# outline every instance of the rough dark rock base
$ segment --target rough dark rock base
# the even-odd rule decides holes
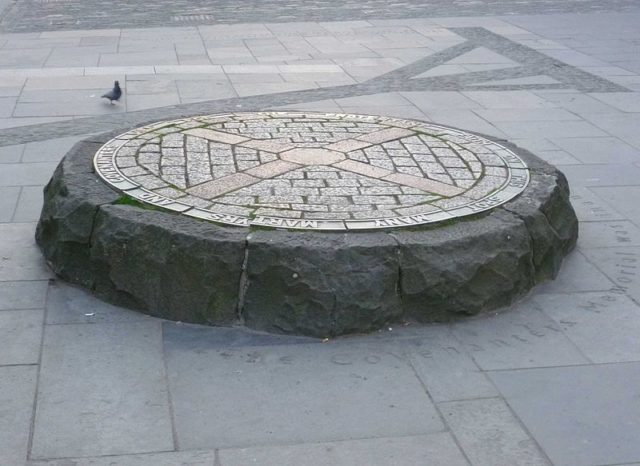
[[[379,232],[341,233],[255,229],[225,227],[176,214],[116,203],[121,196],[97,179],[91,168],[91,158],[110,134],[76,144],[61,163],[45,189],[45,202],[35,238],[57,276],[90,289],[103,299],[169,319],[214,325],[240,322],[257,329],[322,337],[373,330],[391,322],[412,319],[424,322],[441,321],[494,309],[512,303],[541,281],[555,277],[565,255],[576,245],[578,221],[569,201],[569,190],[564,174],[534,156],[504,141],[497,141],[517,153],[530,166],[531,182],[520,196],[487,213],[449,223]]]

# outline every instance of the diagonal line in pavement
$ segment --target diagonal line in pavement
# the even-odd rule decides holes
[[[560,84],[535,85],[527,84],[482,86],[483,90],[541,89],[575,88],[583,92],[631,92],[627,88],[586,72],[487,30],[483,28],[465,27],[449,29],[468,40],[362,83],[254,96],[229,98],[143,110],[134,112],[83,118],[65,121],[17,127],[0,130],[0,147],[67,136],[91,134],[113,130],[126,129],[159,120],[175,119],[197,115],[236,111],[262,111],[286,105],[398,91],[424,91],[428,90],[455,91],[478,89],[478,82],[539,75],[547,75],[557,80]],[[414,79],[414,77],[478,47],[484,47],[522,64],[520,67],[478,72],[474,72]]]

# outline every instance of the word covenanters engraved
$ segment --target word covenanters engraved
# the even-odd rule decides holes
[[[98,175],[114,188],[137,200],[190,216],[215,222],[239,226],[257,225],[277,228],[331,230],[364,230],[424,224],[465,216],[494,208],[521,193],[529,182],[529,172],[525,163],[512,152],[497,143],[469,133],[424,122],[377,116],[345,114],[297,112],[257,112],[202,116],[163,122],[131,130],[111,140],[96,153],[94,163]]]

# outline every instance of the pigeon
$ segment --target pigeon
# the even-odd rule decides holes
[[[115,81],[113,89],[100,97],[109,99],[112,105],[114,101],[118,101],[122,95],[122,91],[119,85],[119,81]]]

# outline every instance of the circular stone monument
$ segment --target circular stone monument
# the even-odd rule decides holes
[[[503,141],[431,123],[378,116],[297,112],[259,112],[202,116],[166,121],[82,141],[67,154],[45,190],[45,202],[36,237],[55,272],[65,279],[90,288],[105,299],[175,320],[214,324],[241,322],[258,329],[323,336],[371,330],[396,320],[442,321],[510,304],[538,282],[555,276],[563,257],[575,245],[578,223],[570,204],[567,182],[560,172],[529,153]]]

